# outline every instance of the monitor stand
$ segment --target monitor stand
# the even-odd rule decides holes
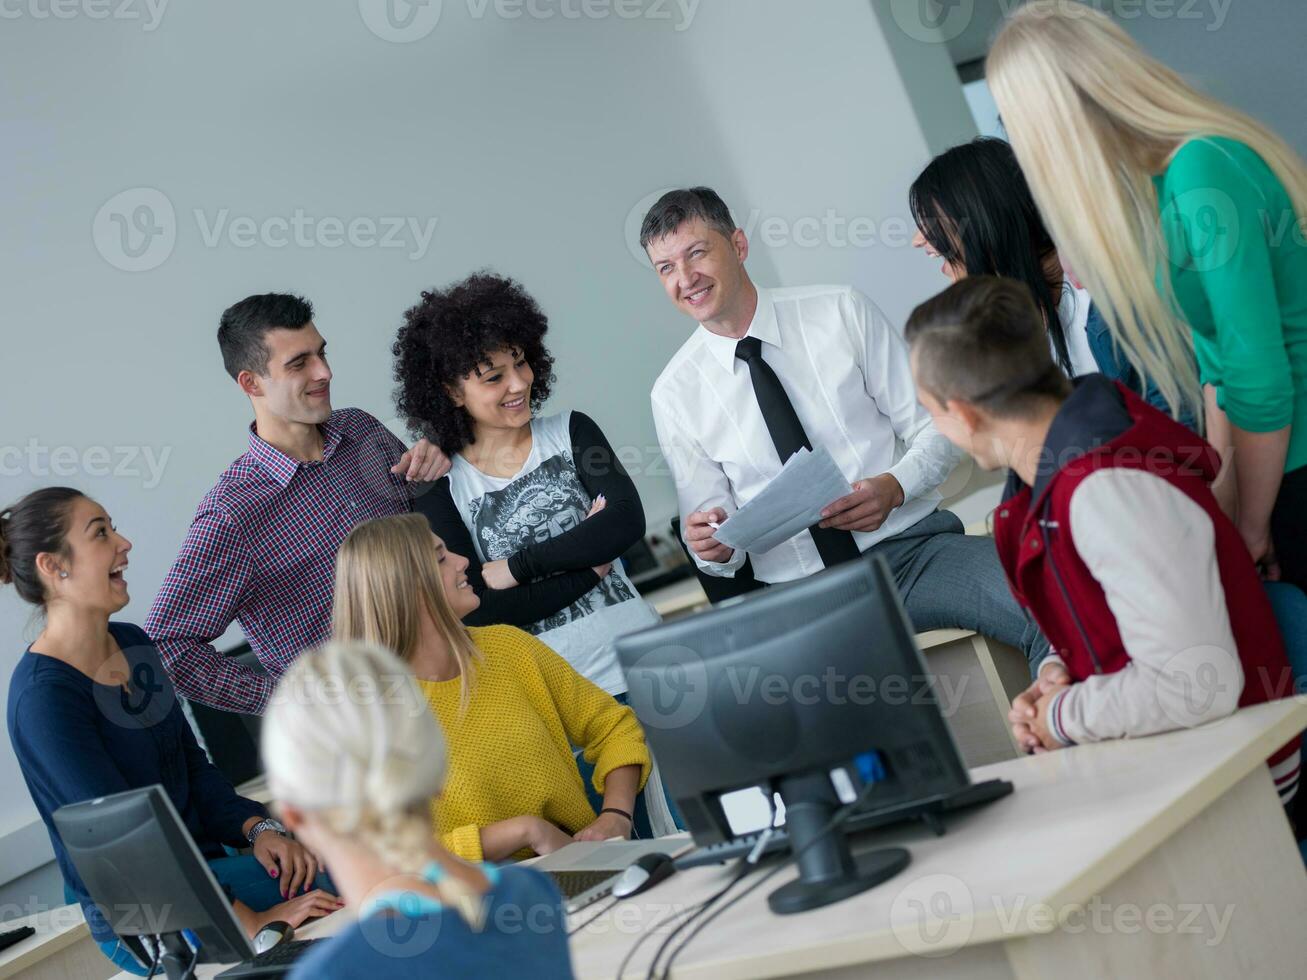
[[[192,949],[181,932],[160,934],[156,939],[161,951],[160,967],[167,980],[189,980],[194,977],[194,972],[198,957],[198,953]]]
[[[841,806],[833,791],[829,774],[825,772],[810,772],[780,779],[778,790],[785,805],[786,825],[790,849],[799,867],[799,878],[773,891],[768,898],[769,909],[779,915],[801,912],[838,902],[882,883],[906,868],[910,861],[910,853],[902,847],[881,848],[853,857],[844,828],[827,829],[831,819]]]

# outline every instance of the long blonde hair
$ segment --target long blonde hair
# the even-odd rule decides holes
[[[336,562],[332,636],[339,641],[359,641],[392,649],[405,663],[410,662],[419,644],[422,612],[427,611],[459,666],[461,706],[468,705],[478,651],[465,628],[450,606],[440,574],[439,560],[428,523],[420,514],[405,514],[369,520],[355,527],[340,546]]]
[[[272,797],[316,814],[336,836],[357,838],[397,872],[417,874],[432,860],[431,800],[441,792],[447,768],[447,748],[440,725],[426,704],[408,667],[387,650],[365,644],[334,643],[303,653],[280,678],[263,719],[260,741]]]
[[[994,43],[986,66],[989,83],[1014,149],[1061,254],[1102,309],[1114,339],[1138,374],[1156,384],[1175,414],[1186,405],[1201,419],[1202,398],[1193,352],[1193,337],[1175,298],[1169,276],[1158,276],[1167,263],[1158,196],[1150,177],[1168,164],[1175,151],[1190,139],[1217,136],[1241,142],[1257,153],[1286,188],[1300,221],[1307,215],[1307,166],[1280,138],[1251,118],[1195,90],[1170,68],[1150,57],[1108,16],[1074,0],[1033,0],[1011,16]]]

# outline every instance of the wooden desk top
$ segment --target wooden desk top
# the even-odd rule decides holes
[[[854,852],[892,844],[909,847],[913,863],[894,880],[822,910],[781,917],[767,910],[766,895],[796,876],[788,867],[716,919],[676,961],[676,977],[758,978],[901,958],[913,954],[938,955],[963,946],[1053,931],[1057,918],[1032,913],[1032,908],[1046,903],[1062,919],[1080,908],[1265,761],[1267,756],[1307,725],[1307,704],[1292,699],[1254,707],[1202,728],[1147,738],[1089,745],[974,769],[973,779],[1005,778],[1016,786],[1013,795],[950,820],[947,834],[937,838],[920,826],[900,826],[858,838]],[[577,977],[612,979],[622,957],[642,932],[654,927],[667,910],[698,902],[724,883],[728,872],[719,867],[688,870],[597,920],[571,941]],[[627,975],[642,976],[661,938],[645,942]],[[939,917],[922,922],[922,910]]]

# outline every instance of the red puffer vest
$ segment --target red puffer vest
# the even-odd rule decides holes
[[[1077,487],[1091,474],[1108,467],[1140,468],[1163,478],[1198,504],[1214,523],[1217,558],[1233,633],[1246,680],[1239,707],[1293,695],[1293,682],[1278,626],[1253,562],[1235,525],[1221,511],[1209,487],[1219,470],[1219,455],[1205,441],[1123,387],[1098,374],[1078,379],[1075,390],[1051,425],[1034,488],[1027,487],[1013,474],[994,521],[994,535],[1000,559],[1015,597],[1033,618],[1076,680],[1121,670],[1130,660],[1104,592],[1079,556],[1070,529],[1070,505]],[[1270,758],[1273,764],[1299,747],[1297,738]]]

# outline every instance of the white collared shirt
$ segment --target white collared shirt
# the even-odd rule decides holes
[[[1072,371],[1071,377],[1098,372],[1099,367],[1091,349],[1087,329],[1091,300],[1087,290],[1077,286],[1068,280],[1064,280],[1058,307],[1059,317],[1068,349]],[[1050,348],[1055,364],[1057,361],[1057,353],[1050,338]]]
[[[941,486],[961,456],[937,430],[917,398],[904,341],[880,310],[864,296],[849,286],[816,286],[784,289],[758,289],[758,309],[746,335],[762,341],[763,358],[780,379],[813,446],[826,446],[849,483],[889,472],[904,490],[905,500],[875,533],[852,532],[861,550],[918,522],[935,510]],[[782,466],[755,396],[749,367],[734,356],[738,341],[716,335],[700,325],[672,359],[653,386],[652,407],[661,447],[676,480],[682,522],[690,513],[720,506],[729,514],[758,494],[778,473]],[[804,577],[824,568],[811,534],[805,531],[767,552],[751,556],[756,577],[775,584]],[[696,562],[708,573],[730,578],[746,557],[737,551],[727,563]]]

